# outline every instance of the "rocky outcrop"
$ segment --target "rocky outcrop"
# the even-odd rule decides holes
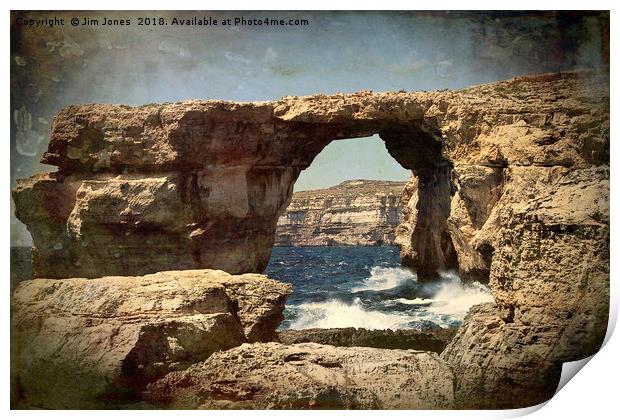
[[[561,372],[561,359],[565,356],[559,353],[558,338],[560,334],[558,325],[526,325],[505,321],[494,304],[482,304],[471,308],[454,340],[445,349],[441,356],[454,368],[455,382],[455,408],[466,409],[495,409],[533,406],[546,401],[552,397],[557,387]]]
[[[405,182],[360,180],[344,182],[334,187],[325,189],[295,192],[289,205],[277,223],[275,246],[311,246],[356,245],[368,246],[381,245],[394,245],[395,230],[402,220],[402,208],[401,197]]]
[[[596,181],[604,191],[609,180],[605,173],[609,160],[609,96],[607,80],[587,77],[581,73],[567,75],[544,75],[520,78],[472,88],[451,94],[460,97],[455,103],[447,100],[441,105],[436,104],[427,110],[426,115],[435,118],[443,137],[443,152],[452,166],[448,180],[438,175],[431,180],[414,177],[404,190],[404,222],[396,231],[403,263],[415,267],[421,264],[420,259],[430,255],[446,267],[458,268],[463,277],[488,282],[494,250],[498,247],[492,239],[498,235],[501,223],[497,218],[503,208],[521,205],[524,199],[535,203],[552,193],[552,189],[539,190],[519,184],[521,177],[510,177],[513,172],[528,173],[531,180],[539,177],[557,183],[567,183],[562,178],[567,171],[598,168]],[[427,228],[429,219],[434,225],[435,239],[427,243],[428,235],[420,235]],[[434,200],[424,198],[429,182],[435,194]],[[528,189],[526,194],[520,188]],[[521,195],[512,199],[513,194]]]
[[[233,276],[221,271],[209,270],[163,272],[142,277],[108,277],[97,279],[68,279],[60,280],[40,279],[22,282],[15,292],[12,302],[12,397],[15,406],[27,408],[88,408],[107,407],[133,400],[147,383],[174,371],[203,360],[215,352],[237,346],[245,342],[271,339],[277,325],[281,322],[284,303],[291,290],[290,286],[255,274]]]
[[[202,363],[195,364],[186,370],[172,373],[148,387],[145,393],[145,400],[155,406],[180,409],[195,408],[216,408],[237,409],[248,408],[287,409],[311,408],[318,409],[438,409],[451,407],[453,398],[453,377],[450,367],[435,354],[410,350],[383,350],[367,348],[341,348],[310,343],[287,346],[275,343],[260,344],[246,344],[228,351],[216,353]]]
[[[58,166],[60,171],[20,181],[13,194],[17,215],[28,227],[34,239],[33,262],[36,277],[98,277],[104,274],[140,274],[168,269],[217,268],[233,273],[263,271],[269,258],[278,218],[288,205],[296,177],[329,142],[379,133],[392,157],[415,174],[403,197],[403,223],[396,231],[402,262],[417,269],[419,280],[431,278],[443,269],[459,269],[462,277],[488,282],[498,306],[486,306],[468,318],[442,356],[456,371],[456,406],[499,408],[518,407],[547,400],[558,379],[551,366],[592,355],[601,345],[607,323],[609,296],[609,77],[584,71],[521,77],[457,91],[380,93],[364,92],[347,95],[288,97],[273,102],[239,103],[216,101],[194,101],[138,107],[107,105],[83,105],[63,109],[54,120],[50,145],[42,162]],[[518,372],[519,380],[512,393],[504,384],[516,381],[513,372]]]
[[[310,342],[314,343],[345,347],[368,347],[390,349],[409,349],[441,353],[456,333],[456,328],[416,330],[369,330],[362,328],[340,328],[322,329],[288,330],[277,332],[277,341],[287,345]]]
[[[476,239],[493,249],[489,283],[498,306],[485,306],[471,311],[453,342],[444,350],[444,357],[454,365],[458,378],[456,390],[457,403],[463,406],[503,407],[526,406],[546,401],[553,395],[559,376],[562,362],[581,359],[594,354],[599,348],[606,333],[609,305],[609,167],[602,165],[579,169],[560,167],[515,167],[504,170],[503,193]]]
[[[18,182],[14,195],[17,216],[28,226],[34,241],[33,267],[37,277],[98,277],[104,275],[134,275],[171,269],[216,268],[232,273],[262,272],[268,261],[278,218],[289,204],[296,177],[329,142],[341,139],[379,134],[391,155],[417,177],[415,222],[408,240],[403,240],[403,260],[417,269],[421,277],[433,276],[439,270],[457,267],[458,259],[469,259],[473,271],[485,272],[485,252],[470,253],[472,229],[485,218],[483,213],[470,220],[451,221],[454,194],[458,194],[468,216],[478,204],[468,205],[466,179],[459,179],[459,171],[501,169],[510,166],[551,166],[580,167],[603,164],[608,160],[608,81],[586,71],[518,78],[458,91],[381,93],[363,92],[347,95],[288,97],[272,102],[238,103],[218,101],[193,101],[136,107],[117,105],[84,105],[65,108],[54,119],[49,147],[41,162],[58,166],[60,171]],[[480,203],[487,211],[492,203]],[[500,175],[489,174],[491,182]],[[496,199],[496,191],[487,198]]]
[[[593,86],[586,81],[570,90],[533,92],[533,79],[503,83],[507,98],[513,98],[509,118],[500,107],[479,115],[475,133],[469,133],[470,143],[455,148],[462,158],[453,160],[452,181],[453,193],[446,225],[451,245],[444,254],[454,257],[462,277],[488,281],[497,305],[478,310],[466,318],[454,341],[444,352],[444,357],[454,365],[456,377],[456,403],[462,407],[506,408],[537,404],[550,398],[555,390],[562,362],[580,359],[594,354],[602,343],[606,330],[609,306],[609,114],[607,85]],[[420,198],[413,193],[409,202],[405,196],[404,224],[398,230],[405,262],[415,260],[411,246],[415,244]],[[459,142],[458,132],[445,128],[447,144]],[[406,189],[415,191],[420,181],[415,178]],[[462,107],[451,112],[469,114]]]

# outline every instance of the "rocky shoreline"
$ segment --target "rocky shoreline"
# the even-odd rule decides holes
[[[37,279],[20,282],[12,299],[12,392],[14,408],[58,409],[129,408],[133,406],[177,408],[434,408],[448,406],[452,398],[452,371],[438,356],[455,334],[457,329],[411,330],[319,329],[275,332],[283,317],[284,302],[291,292],[290,286],[256,274],[232,275],[217,270],[187,270],[166,272],[140,277],[106,277],[98,279]],[[396,377],[387,378],[377,365],[398,373]],[[397,399],[397,395],[407,395],[408,399]],[[412,384],[411,377],[420,379]]]
[[[137,107],[95,104],[66,107],[54,119],[49,147],[41,162],[58,166],[59,171],[18,181],[13,193],[17,217],[26,224],[33,237],[33,275],[39,279],[19,283],[12,298],[12,406],[20,408],[116,408],[128,402],[140,407],[207,408],[518,408],[542,403],[554,395],[563,362],[585,358],[598,351],[605,335],[609,309],[609,77],[586,71],[520,77],[457,91],[341,94],[283,98],[278,101],[248,103],[193,101]],[[414,175],[403,191],[403,220],[395,232],[403,264],[416,270],[421,282],[446,269],[458,270],[462,278],[488,284],[496,303],[474,306],[442,352],[273,342],[290,287],[261,275],[270,257],[278,221],[290,202],[296,177],[328,143],[340,139],[373,136],[381,136],[390,154]],[[375,340],[363,332],[290,333],[289,340],[321,340],[354,345]]]

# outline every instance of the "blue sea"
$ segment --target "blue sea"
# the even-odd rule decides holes
[[[428,282],[418,282],[415,272],[400,266],[398,247],[352,247],[275,247],[265,274],[271,278],[290,283],[294,290],[286,305],[285,318],[279,330],[293,329],[354,327],[370,329],[421,329],[454,327],[460,325],[469,308],[477,303],[492,302],[493,298],[488,287],[476,282],[464,284],[455,272],[443,272],[436,280]]]

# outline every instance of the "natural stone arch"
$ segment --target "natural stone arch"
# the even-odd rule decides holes
[[[325,147],[335,141],[370,136],[378,134],[384,143],[389,154],[404,168],[412,171],[416,183],[415,230],[410,237],[401,238],[402,258],[403,264],[416,269],[420,278],[424,279],[437,277],[439,271],[458,268],[457,258],[447,225],[447,219],[450,214],[450,204],[453,193],[451,182],[452,163],[442,154],[443,142],[441,132],[436,124],[424,120],[420,120],[405,124],[400,122],[380,121],[371,124],[351,120],[344,124],[339,124],[333,127],[328,122],[320,127],[335,138],[328,139],[320,150],[314,148],[313,155],[308,160],[308,166]],[[289,190],[287,201],[287,206],[292,195]]]
[[[268,263],[278,217],[287,207],[295,180],[329,142],[379,134],[391,155],[404,167],[418,176],[408,222],[404,225],[400,239],[402,262],[417,269],[422,277],[431,277],[439,270],[458,266],[462,275],[487,281],[494,247],[493,232],[483,227],[495,216],[491,210],[501,195],[504,168],[512,164],[587,164],[605,151],[594,144],[569,146],[559,154],[553,147],[557,133],[551,132],[537,114],[523,114],[532,128],[513,128],[505,136],[543,138],[534,148],[514,147],[508,142],[486,141],[495,126],[503,127],[515,122],[514,112],[519,102],[503,102],[506,81],[474,92],[380,93],[362,92],[350,95],[287,97],[275,102],[239,103],[216,101],[194,101],[137,107],[110,105],[84,105],[65,108],[55,117],[49,147],[42,161],[59,167],[58,173],[38,176],[19,182],[14,194],[17,215],[28,227],[34,239],[34,269],[36,276],[57,277],[142,274],[170,269],[217,268],[233,273],[262,272]],[[526,82],[537,86],[548,81],[544,76]]]
[[[142,274],[174,268],[218,268],[233,273],[262,272],[268,263],[278,217],[290,202],[295,180],[326,145],[333,141],[379,134],[386,144],[387,150],[404,168],[412,170],[419,180],[419,196],[416,232],[402,259],[425,276],[433,276],[438,270],[454,267],[454,262],[446,256],[446,219],[449,214],[451,165],[442,155],[442,137],[437,124],[422,117],[401,100],[392,105],[402,108],[400,118],[397,111],[359,117],[349,111],[336,118],[313,120],[312,114],[300,114],[295,105],[309,101],[289,99],[281,103],[245,104],[194,101],[185,103],[135,108],[102,105],[69,107],[56,116],[49,149],[42,161],[61,167],[58,173],[20,183],[15,194],[19,217],[29,226],[35,241],[34,267],[37,275],[52,277]],[[50,216],[32,212],[26,202],[40,202],[39,210],[44,210],[52,194],[63,196],[62,210]],[[351,102],[371,100],[366,106],[373,110],[373,102],[389,104],[395,100],[391,95],[384,98],[368,94],[352,97]],[[310,99],[330,102],[329,96]],[[116,259],[118,264],[106,263]]]
[[[34,275],[44,277],[65,277],[148,272],[201,265],[236,272],[261,270],[268,260],[276,217],[286,205],[298,174],[329,141],[380,133],[392,155],[404,165],[417,155],[398,152],[420,137],[403,135],[396,127],[442,135],[426,137],[439,141],[442,160],[424,170],[421,161],[416,166],[422,186],[419,199],[445,209],[442,200],[424,199],[424,191],[451,189],[450,212],[445,224],[457,255],[460,272],[487,274],[496,303],[473,307],[452,343],[442,353],[459,379],[454,386],[456,408],[512,408],[537,404],[551,397],[562,362],[590,357],[601,345],[607,324],[609,295],[609,82],[606,74],[575,72],[522,77],[454,92],[359,94],[286,98],[273,102],[244,104],[215,101],[195,101],[138,107],[90,105],[65,108],[55,117],[49,149],[43,161],[60,167],[58,172],[19,181],[13,194],[17,217],[27,225],[34,239]],[[428,223],[440,238],[445,230],[443,216]],[[424,251],[410,260],[418,263],[440,252]],[[408,223],[410,233],[420,228],[418,211]]]

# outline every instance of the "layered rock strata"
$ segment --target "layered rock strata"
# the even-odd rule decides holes
[[[110,105],[85,105],[65,108],[55,118],[49,148],[42,162],[58,166],[60,171],[20,181],[13,194],[18,217],[27,225],[34,239],[33,262],[36,277],[96,277],[106,274],[139,274],[163,270],[211,267],[234,273],[264,270],[270,255],[278,218],[287,207],[297,176],[330,141],[379,134],[393,158],[415,174],[403,197],[403,222],[396,231],[402,262],[417,269],[419,280],[431,278],[443,269],[458,269],[463,278],[488,282],[497,303],[468,318],[442,356],[464,377],[456,379],[456,406],[517,407],[547,400],[558,379],[549,367],[591,355],[601,345],[608,317],[609,285],[609,79],[587,71],[522,77],[456,91],[409,93],[361,93],[284,98],[273,102],[245,103],[194,101],[138,107]],[[506,387],[501,383],[515,380],[511,372],[519,372],[521,386]]]
[[[390,349],[409,349],[441,353],[456,333],[456,328],[443,328],[423,330],[369,330],[362,328],[342,328],[293,330],[281,331],[277,333],[277,340],[286,345],[310,342],[314,343],[345,347],[368,347]]]
[[[478,234],[477,240],[486,241],[493,250],[489,284],[498,306],[490,305],[470,311],[455,339],[442,354],[457,368],[456,401],[462,407],[507,407],[532,405],[548,400],[555,390],[563,362],[581,359],[594,354],[599,348],[605,336],[609,309],[609,167],[602,165],[579,169],[558,166],[546,167],[515,167],[504,170],[503,194],[494,209],[491,218]]]
[[[453,400],[453,378],[451,367],[434,353],[405,350],[383,350],[368,348],[342,348],[311,343],[286,346],[278,343],[260,344],[246,344],[228,351],[216,353],[202,363],[198,363],[183,371],[175,372],[148,386],[144,396],[144,400],[155,406],[180,409],[195,408],[211,409],[215,408],[238,409],[246,408],[283,409],[432,409],[451,408]]]
[[[394,245],[396,227],[402,222],[402,206],[401,197],[405,182],[360,180],[344,182],[332,188],[295,192],[289,205],[283,215],[278,219],[275,240],[275,246],[313,246],[354,245],[368,246],[383,245]]]
[[[204,360],[215,352],[232,348],[245,342],[271,339],[277,326],[281,321],[284,303],[291,290],[290,286],[255,274],[233,276],[221,271],[209,270],[163,272],[142,277],[106,277],[98,279],[67,279],[61,280],[39,279],[22,282],[15,291],[12,302],[12,379],[14,406],[32,408],[89,408],[108,407],[135,399],[146,384],[170,372]]]

